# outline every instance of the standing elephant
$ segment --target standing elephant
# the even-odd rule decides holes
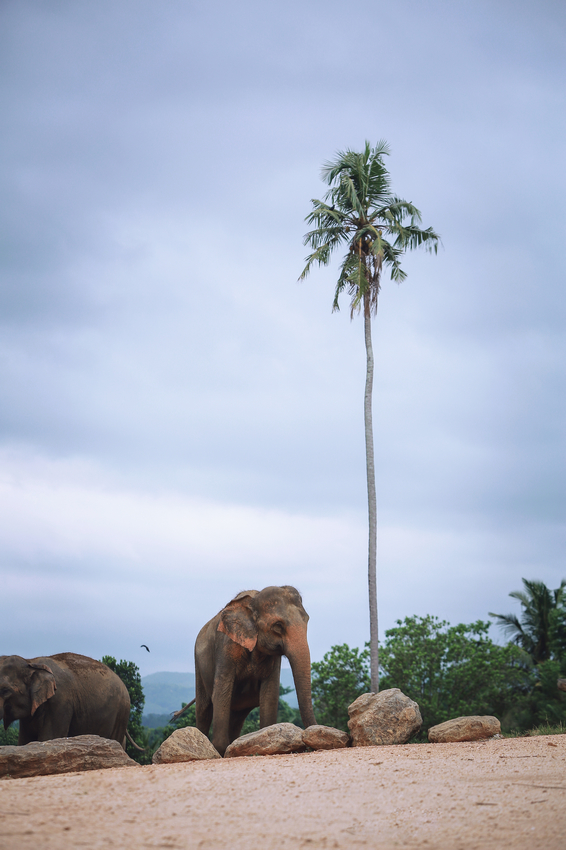
[[[209,733],[211,721],[213,725],[212,743],[222,756],[228,745],[239,736],[245,719],[251,710],[260,706],[260,724],[262,728],[276,723],[278,708],[281,658],[284,654],[290,660],[302,720],[306,727],[316,723],[312,706],[310,654],[307,639],[307,624],[309,619],[298,591],[291,586],[270,586],[261,591],[242,591],[200,630],[195,645],[196,726],[205,734]]]
[[[70,653],[63,653],[48,657],[40,657],[27,660],[19,656],[0,656],[0,716],[6,729],[13,720],[19,720],[19,746],[34,741],[45,741],[57,738],[91,734],[118,741],[124,747],[130,708],[129,692],[121,679],[103,663],[81,655]]]

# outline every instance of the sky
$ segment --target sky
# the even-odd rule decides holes
[[[303,594],[313,660],[342,642],[360,648],[369,637],[367,593],[367,507],[363,418],[365,356],[362,319],[331,310],[339,260],[298,283],[308,249],[303,244],[312,199],[324,195],[319,169],[339,151],[387,139],[393,191],[416,205],[443,240],[437,256],[415,251],[403,259],[408,278],[399,286],[385,272],[373,331],[375,355],[374,419],[378,502],[378,579],[380,634],[406,616],[431,614],[455,624],[520,610],[508,594],[533,577],[555,589],[566,575],[566,339],[565,254],[566,6],[557,0],[342,2],[334,0],[151,2],[147,0],[5,0],[0,6],[0,191],[0,568],[4,602],[0,626],[0,653],[32,657],[66,651],[135,661],[142,673],[193,670],[193,643],[200,628],[240,590],[291,583]]]

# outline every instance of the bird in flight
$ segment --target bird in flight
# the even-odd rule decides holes
[[[145,648],[149,653],[150,651],[147,645],[143,644],[139,647],[141,648]]]

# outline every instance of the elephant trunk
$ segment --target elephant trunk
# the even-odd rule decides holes
[[[286,654],[291,666],[302,720],[305,728],[316,724],[312,703],[311,682],[311,672],[310,653],[305,634],[288,642]]]

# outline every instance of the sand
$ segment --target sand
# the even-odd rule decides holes
[[[501,739],[470,743],[369,747],[281,756],[241,758],[107,770],[1,781],[0,786],[0,849],[5,850],[69,850],[78,848],[212,848],[216,850],[285,850],[293,848],[429,848],[433,850],[464,850],[494,848],[561,850],[566,847],[566,736],[543,736],[531,738]]]

